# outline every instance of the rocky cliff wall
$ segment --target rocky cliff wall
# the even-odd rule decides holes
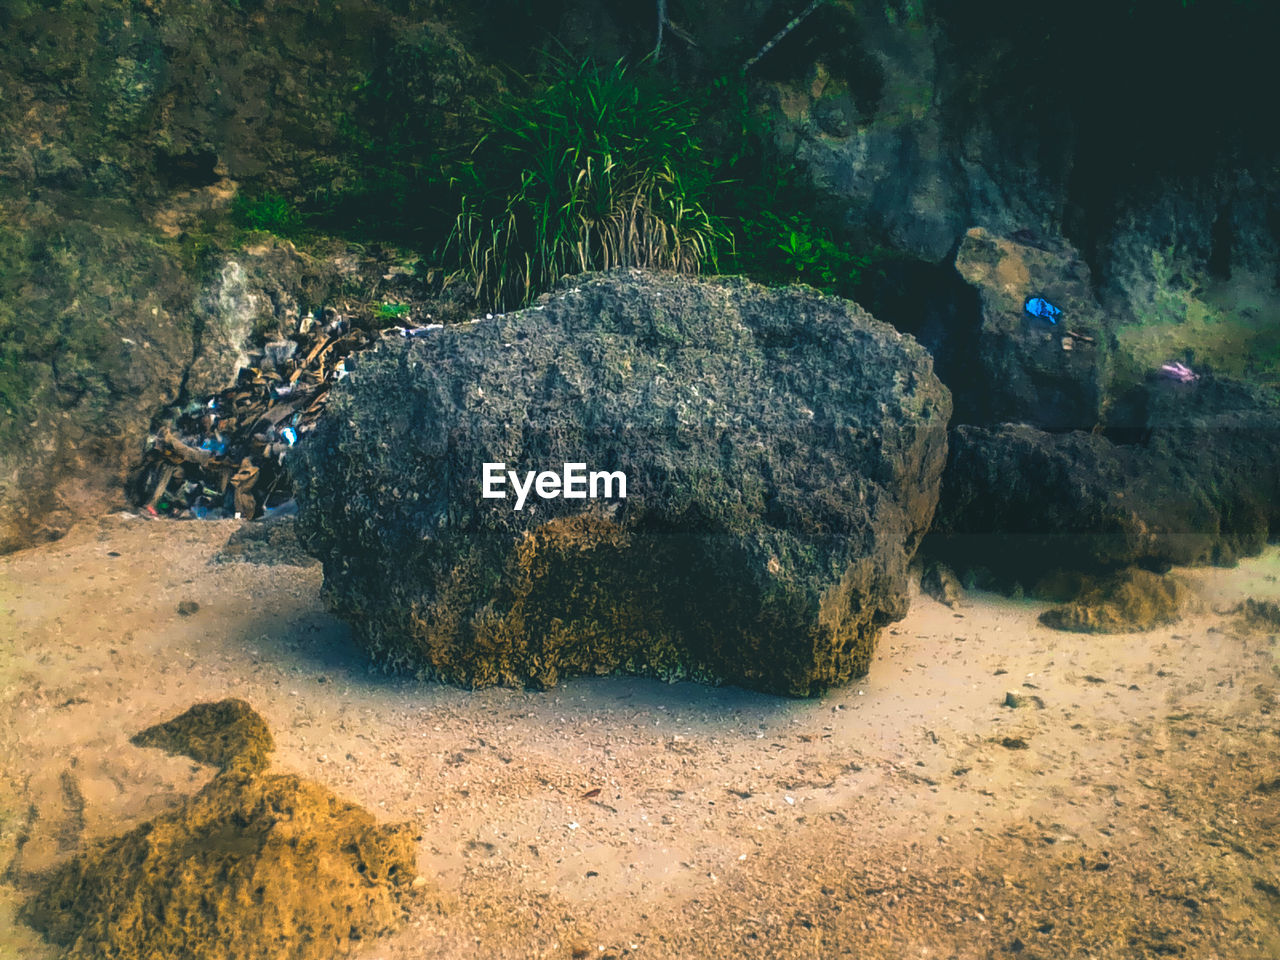
[[[656,9],[644,4],[490,0],[465,7],[415,0],[314,4],[288,0],[12,3],[0,4],[2,99],[0,103],[0,550],[59,534],[76,513],[117,502],[152,420],[167,406],[217,386],[253,337],[295,306],[354,291],[347,253],[245,254],[265,240],[240,234],[228,223],[235,198],[273,191],[286,201],[307,202],[357,186],[362,173],[352,156],[351,98],[373,80],[398,94],[359,120],[441,144],[461,142],[459,122],[504,67],[531,69],[544,49],[610,58],[643,56],[655,48]],[[780,31],[785,35],[747,71],[756,100],[845,224],[850,248],[878,251],[861,302],[929,347],[966,423],[993,416],[968,371],[983,369],[974,346],[985,324],[979,298],[953,267],[961,239],[975,227],[1004,242],[1077,251],[1094,296],[1111,357],[1098,406],[1171,356],[1262,379],[1280,379],[1280,157],[1274,125],[1256,111],[1280,17],[1275,4],[1142,2],[1057,4],[928,2],[825,3],[791,27],[808,4],[669,0],[659,66],[690,90],[745,65]]]
[[[248,348],[298,312],[351,296],[372,295],[382,275],[362,249],[311,237],[302,250],[283,238],[240,230],[231,223],[234,198],[270,192],[295,201],[351,179],[348,118],[354,92],[386,50],[399,44],[437,52],[421,120],[449,130],[443,116],[466,91],[467,56],[425,3],[303,3],[285,0],[204,3],[65,0],[59,3],[0,3],[0,257],[0,552],[59,536],[77,516],[127,504],[126,483],[140,459],[149,428],[166,408],[229,385]]]

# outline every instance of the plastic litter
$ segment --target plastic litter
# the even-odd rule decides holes
[[[1176,380],[1183,383],[1188,383],[1193,382],[1199,379],[1199,375],[1195,374],[1190,368],[1179,362],[1170,362],[1161,366],[1160,370],[1162,375],[1167,378]]]
[[[172,411],[169,423],[152,436],[133,489],[143,516],[215,519],[240,513],[250,519],[290,493],[282,463],[290,450],[310,432],[324,407],[332,384],[347,375],[350,355],[373,344],[386,325],[367,319],[355,322],[331,307],[322,316],[304,315],[291,336],[267,343],[237,375],[236,383],[213,396],[194,401]]]
[[[298,510],[298,506],[295,499],[289,499],[278,505],[264,509],[261,520],[266,521],[288,516],[293,516],[297,514]]]
[[[1025,311],[1030,315],[1047,320],[1051,323],[1057,324],[1057,320],[1061,315],[1060,309],[1041,297],[1030,297],[1024,304]]]
[[[292,340],[267,343],[264,347],[264,358],[267,365],[274,369],[278,368],[292,358],[296,353],[298,346],[297,342]]]
[[[221,456],[226,452],[227,446],[227,441],[219,435],[214,437],[207,437],[201,441],[199,448],[210,452],[216,456]]]

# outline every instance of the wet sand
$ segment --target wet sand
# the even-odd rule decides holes
[[[444,909],[424,907],[401,933],[368,944],[360,958],[638,957],[661,958],[1157,957],[1273,958],[1280,955],[1280,723],[1280,650],[1275,633],[1249,627],[1228,610],[1244,598],[1280,600],[1280,547],[1230,569],[1182,569],[1198,607],[1172,627],[1134,636],[1059,634],[1036,623],[1043,604],[974,593],[955,611],[917,593],[907,618],[886,631],[868,678],[815,701],[784,700],[734,689],[618,678],[576,679],[548,692],[458,689],[371,674],[346,628],[323,610],[318,565],[214,560],[241,525],[114,518],[80,527],[62,541],[0,559],[0,958],[57,956],[13,916],[38,875],[96,838],[115,834],[170,807],[211,777],[210,769],[128,744],[130,735],[201,700],[244,697],[268,720],[278,741],[275,768],[304,774],[391,820],[410,820],[422,830],[420,871],[446,891]],[[290,556],[262,544],[252,561]],[[1002,705],[1009,690],[1025,700],[1016,710]]]

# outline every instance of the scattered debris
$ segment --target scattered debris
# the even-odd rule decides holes
[[[1195,374],[1191,369],[1179,362],[1171,362],[1161,366],[1160,370],[1163,376],[1185,383],[1193,382],[1199,379],[1199,375]]]
[[[380,336],[421,337],[443,328],[441,323],[386,327],[386,319],[354,321],[330,307],[322,313],[304,314],[290,339],[268,342],[239,373],[235,385],[174,412],[171,421],[150,438],[137,484],[138,501],[145,515],[203,519],[275,517],[292,511],[288,479],[281,465],[290,451],[314,426],[328,398],[332,384],[350,374],[356,353],[376,343]]]

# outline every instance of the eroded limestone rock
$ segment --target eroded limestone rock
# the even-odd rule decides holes
[[[920,346],[850,303],[803,288],[771,290],[737,279],[709,282],[632,270],[590,277],[529,310],[378,348],[340,385],[314,437],[293,458],[303,540],[324,561],[327,598],[380,664],[465,684],[553,685],[563,675],[621,672],[714,679],[794,695],[808,695],[866,673],[879,628],[906,613],[906,567],[933,515],[951,400]],[[567,461],[628,476],[627,499],[532,499],[519,511],[512,500],[481,499],[482,467],[490,461],[518,470],[560,471]]]
[[[326,960],[347,955],[370,939],[403,923],[410,901],[424,883],[415,877],[416,843],[410,824],[380,824],[368,811],[340,799],[324,787],[294,775],[263,773],[273,743],[265,722],[242,700],[198,704],[177,718],[144,731],[133,739],[138,745],[155,746],[221,767],[218,776],[180,806],[122,835],[96,844],[53,872],[23,909],[24,919],[65,950],[69,960],[183,958],[187,960]]]

